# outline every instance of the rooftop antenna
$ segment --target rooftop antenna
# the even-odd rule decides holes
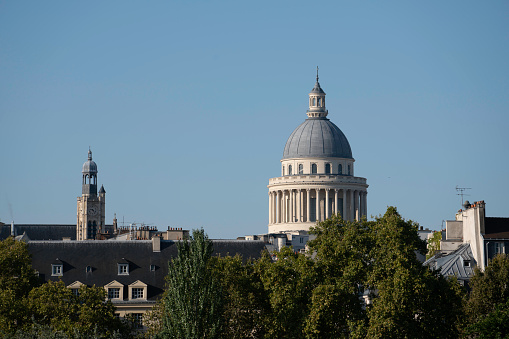
[[[471,188],[462,187],[458,187],[458,184],[456,187],[456,191],[460,193],[455,194],[461,196],[461,206],[463,207],[464,202],[463,197],[465,196],[469,196],[469,195],[464,193],[464,191]]]

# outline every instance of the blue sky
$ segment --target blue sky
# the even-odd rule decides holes
[[[461,204],[454,187],[470,187],[466,200],[486,200],[487,216],[507,216],[509,121],[509,2],[505,1],[368,1],[212,1],[79,1],[0,1],[0,125],[2,130],[0,180],[0,221],[22,223],[76,223],[76,197],[81,194],[81,168],[90,145],[99,170],[98,180],[106,189],[106,222],[111,223],[115,211],[119,220],[151,224],[160,227],[204,228],[212,238],[229,238],[268,231],[268,179],[280,175],[280,162],[287,137],[306,117],[307,95],[314,85],[316,64],[320,66],[320,82],[327,95],[329,118],[347,135],[356,161],[356,174],[368,179],[368,214],[382,214],[388,205],[395,205],[403,216],[429,228],[440,229],[443,219],[452,219]]]

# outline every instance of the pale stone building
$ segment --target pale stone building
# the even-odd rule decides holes
[[[358,220],[363,216],[367,215],[367,187],[366,178],[354,176],[354,160],[349,142],[341,130],[327,118],[328,112],[325,105],[325,93],[320,86],[317,75],[315,86],[309,94],[309,108],[307,112],[308,118],[292,132],[286,143],[281,164],[281,176],[269,179],[269,233],[300,231],[306,231],[318,221],[322,221],[339,212],[345,220]]]
[[[82,196],[77,198],[77,215],[76,240],[83,240],[96,239],[105,229],[105,191],[102,185],[97,195],[97,165],[92,159],[92,153],[89,148],[88,155],[88,160],[83,164],[82,171]]]

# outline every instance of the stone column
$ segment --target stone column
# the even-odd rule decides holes
[[[355,220],[359,221],[360,219],[360,205],[359,207],[360,199],[359,192],[360,191],[356,190],[354,192],[354,208]]]
[[[367,191],[364,191],[363,194],[363,216],[364,214],[367,218]]]
[[[269,197],[269,225],[272,224],[272,192],[269,191],[268,193]]]
[[[339,210],[338,205],[338,194],[339,190],[338,189],[334,189],[335,202],[334,205],[334,213],[336,216]]]
[[[306,197],[307,203],[306,208],[307,206],[306,213],[306,222],[310,222],[310,188],[306,189]]]
[[[276,223],[281,223],[281,191],[278,190],[277,192],[276,201]]]
[[[321,221],[320,219],[321,215],[320,208],[320,190],[318,187],[316,190],[316,211],[315,215],[316,215],[315,221]]]
[[[355,217],[354,212],[354,190],[350,190],[350,198],[349,215],[349,220],[351,220],[353,221]]]
[[[302,222],[302,205],[301,207],[302,201],[302,191],[301,189],[297,189],[297,212],[296,210],[298,222]]]
[[[347,203],[347,190],[345,189],[343,189],[343,213],[342,217],[344,220],[348,220],[347,214],[348,216]]]
[[[327,188],[325,191],[325,219],[328,219],[330,216],[329,197],[329,193],[330,189]]]
[[[295,218],[294,217],[294,193],[292,188],[289,192],[290,207],[289,212],[289,221],[290,223],[294,223]]]

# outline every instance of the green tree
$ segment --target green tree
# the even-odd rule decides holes
[[[216,272],[215,274],[221,277],[221,284],[224,303],[222,319],[223,319],[224,338],[259,338],[264,336],[266,332],[266,323],[267,315],[270,309],[267,294],[265,290],[259,273],[255,268],[255,263],[249,259],[245,264],[238,254],[234,257],[229,256],[220,258],[212,258],[211,265]]]
[[[31,289],[39,284],[39,280],[34,271],[31,265],[31,257],[28,251],[26,243],[17,241],[10,237],[0,242],[0,334],[10,333],[15,331],[30,321],[30,315],[27,311],[26,302],[26,297]]]
[[[474,337],[487,338],[489,337],[498,338],[501,334],[500,339],[509,335],[506,324],[508,318],[503,316],[508,315],[509,297],[509,259],[505,254],[500,254],[491,260],[483,272],[477,267],[470,281],[471,290],[466,307],[470,325],[466,332]]]
[[[363,292],[371,259],[368,255],[371,246],[369,234],[366,222],[352,222],[344,221],[339,214],[317,224],[310,232],[317,237],[308,243],[311,252],[316,254],[316,269],[320,278],[318,286],[313,290],[309,316],[307,317],[305,331],[308,337],[315,338],[335,338],[348,337],[350,332],[355,330],[358,326],[364,327],[366,318],[363,300],[360,296]]]
[[[372,304],[367,311],[369,325],[366,332],[367,336],[371,338],[454,338],[458,336],[457,323],[463,316],[461,289],[456,282],[445,278],[438,272],[429,270],[418,261],[415,252],[426,253],[426,245],[418,236],[418,224],[403,219],[394,207],[389,207],[384,215],[378,218],[371,224],[370,229],[373,245],[370,252],[371,264],[367,283],[375,292]]]
[[[193,230],[191,239],[187,241],[177,242],[178,254],[169,264],[169,272],[167,278],[168,287],[162,299],[162,317],[161,330],[157,336],[163,338],[218,338],[221,334],[222,294],[217,276],[213,274],[213,270],[207,266],[213,252],[212,243],[208,238],[203,229],[199,230]]]
[[[61,281],[55,282],[51,281],[33,289],[29,294],[28,300],[28,305],[33,318],[34,322],[41,325],[48,325],[56,331],[64,333],[69,336],[73,335],[77,332],[82,336],[93,335],[97,337],[106,338],[110,337],[115,333],[121,334],[125,337],[129,336],[130,328],[115,316],[115,308],[109,299],[105,301],[106,295],[104,288],[98,287],[88,287],[84,285],[80,287],[78,295],[74,295],[70,289],[66,288],[65,284]]]
[[[256,269],[259,273],[270,304],[270,310],[267,314],[266,324],[267,328],[266,337],[291,338],[299,338],[304,337],[303,331],[306,318],[309,312],[309,306],[313,289],[316,285],[317,277],[314,267],[314,261],[308,257],[300,253],[296,253],[290,248],[284,247],[277,254],[277,261],[273,262],[267,252],[256,262]]]
[[[436,252],[440,251],[440,243],[442,239],[442,232],[440,231],[434,231],[433,234],[431,238],[429,238],[428,244],[428,252],[426,255],[426,260],[430,258],[436,254]]]

